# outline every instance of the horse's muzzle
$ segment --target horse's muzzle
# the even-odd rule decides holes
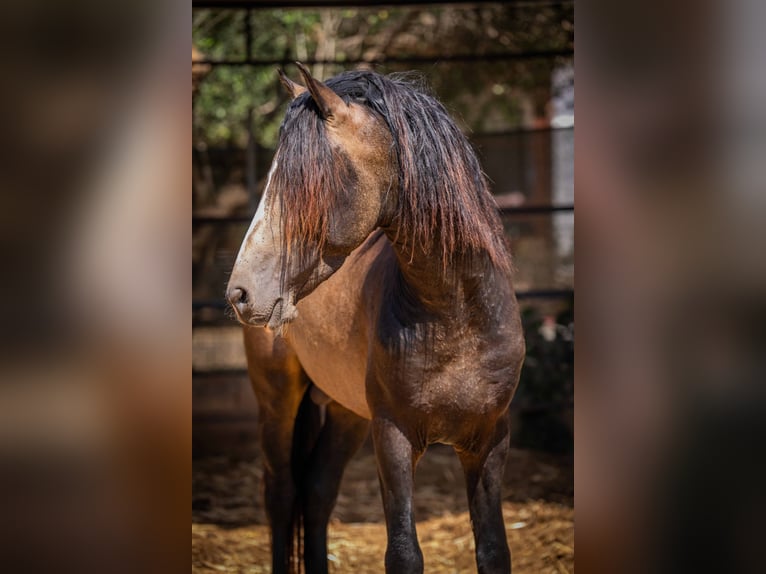
[[[293,320],[297,313],[295,306],[288,298],[280,297],[268,307],[261,310],[256,310],[247,289],[235,286],[227,290],[226,298],[236,314],[237,318],[241,323],[252,326],[267,327],[275,329]]]
[[[248,314],[248,293],[244,288],[238,287],[229,287],[226,294],[226,299],[236,314],[238,319],[243,322],[246,322],[245,318]]]

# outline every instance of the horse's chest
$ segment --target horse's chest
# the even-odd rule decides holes
[[[434,349],[420,350],[416,349],[395,358],[379,347],[380,357],[373,359],[375,374],[367,383],[374,388],[368,394],[378,407],[388,410],[403,408],[439,427],[449,427],[455,420],[495,414],[506,407],[514,392],[517,378],[512,369],[513,360],[507,360],[480,352],[481,345],[475,338],[467,342],[452,342],[443,346],[443,350]]]
[[[391,369],[386,373],[368,380],[368,397],[374,412],[383,413],[426,444],[437,442],[458,445],[466,445],[489,427],[506,408],[513,395],[515,384],[511,378],[489,376],[479,364],[470,364],[468,360],[455,362],[449,365],[423,369],[421,365],[399,370]]]
[[[443,413],[447,416],[475,414],[488,414],[503,408],[510,399],[513,389],[512,381],[502,375],[487,372],[480,363],[465,359],[421,378],[413,377],[410,384],[411,403],[417,408],[433,414]]]
[[[371,413],[366,401],[364,384],[365,380],[367,347],[366,338],[350,305],[344,305],[338,300],[325,301],[320,291],[318,296],[299,304],[299,316],[290,327],[287,334],[289,342],[297,354],[303,368],[315,384],[334,400],[362,417],[371,418]]]

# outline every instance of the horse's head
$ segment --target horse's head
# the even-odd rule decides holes
[[[280,70],[280,78],[293,99],[281,128],[279,143],[259,206],[241,246],[227,287],[227,298],[241,321],[248,324],[275,328],[295,318],[297,301],[309,294],[340,267],[345,259],[390,213],[393,194],[388,193],[397,183],[396,161],[391,134],[384,120],[358,99],[365,94],[340,96],[332,89],[333,80],[325,84],[313,78],[305,67],[298,63],[306,87],[293,83]]]

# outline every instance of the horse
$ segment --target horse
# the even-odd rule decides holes
[[[474,150],[440,102],[404,75],[385,76],[372,71],[346,71],[322,83],[296,61],[303,83],[293,82],[279,69],[280,80],[291,97],[263,195],[230,274],[226,297],[244,328],[249,370],[260,408],[267,508],[271,526],[273,572],[284,572],[301,567],[300,552],[307,572],[327,572],[326,530],[345,465],[371,431],[386,523],[385,572],[395,574],[422,572],[424,566],[413,513],[413,485],[416,463],[430,443],[444,443],[454,447],[464,470],[479,573],[507,573],[512,569],[501,507],[501,484],[509,443],[509,405],[517,386],[526,349],[513,285],[510,254],[495,203]]]

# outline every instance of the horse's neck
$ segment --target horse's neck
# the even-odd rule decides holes
[[[478,254],[471,259],[470,263],[452,262],[445,266],[439,248],[434,246],[426,251],[417,247],[414,251],[396,240],[395,234],[389,235],[395,251],[402,283],[400,296],[405,297],[410,305],[415,305],[432,314],[448,319],[462,320],[466,314],[480,315],[483,309],[489,311],[495,306],[491,298],[507,290],[512,293],[510,281],[505,272],[495,267],[487,254]]]

